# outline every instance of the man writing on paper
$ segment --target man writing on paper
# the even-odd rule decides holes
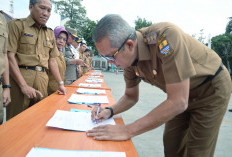
[[[125,22],[119,15],[105,15],[99,22],[93,35],[93,39],[98,50],[102,56],[119,67],[124,69],[124,77],[126,84],[125,93],[118,102],[110,107],[103,109],[96,115],[97,107],[92,110],[92,119],[98,119],[99,122],[112,116],[127,110],[137,103],[139,96],[139,84],[141,80],[158,87],[167,93],[167,99],[160,104],[146,115],[132,123],[124,126],[120,125],[113,126],[111,125],[100,126],[88,131],[86,136],[90,136],[97,140],[127,140],[135,136],[156,128],[165,123],[164,139],[164,150],[165,156],[170,157],[184,156],[189,157],[213,157],[219,130],[231,94],[231,83],[230,76],[226,68],[221,63],[221,59],[215,52],[185,33],[177,26],[169,22],[158,23],[148,27],[136,31]]]
[[[9,60],[12,90],[11,95],[12,101],[7,107],[7,119],[9,119],[31,106],[43,98],[47,96],[48,80],[48,76],[46,72],[48,68],[53,75],[59,86],[57,91],[61,94],[66,94],[64,83],[61,78],[59,72],[57,63],[56,58],[59,54],[55,41],[55,39],[53,31],[45,25],[50,16],[51,11],[52,7],[50,0],[30,0],[29,8],[30,14],[27,18],[19,19],[15,19],[9,22],[8,26],[9,30],[8,47],[8,56]]]

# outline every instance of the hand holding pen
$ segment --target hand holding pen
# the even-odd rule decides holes
[[[98,105],[96,116],[98,116],[101,106],[100,102]],[[97,120],[99,120],[95,118],[94,122],[97,124]]]
[[[97,106],[96,106],[93,108],[91,118],[94,123],[96,121],[98,123],[109,118],[110,116],[110,111],[107,109],[102,108],[100,105],[100,104]]]

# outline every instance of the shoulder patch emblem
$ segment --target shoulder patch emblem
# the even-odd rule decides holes
[[[171,53],[169,44],[168,44],[167,40],[163,40],[160,44],[159,47],[161,53],[165,55],[167,55]]]

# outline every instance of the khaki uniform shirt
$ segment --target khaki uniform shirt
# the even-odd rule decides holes
[[[56,59],[58,66],[60,74],[62,80],[65,81],[65,77],[66,65],[64,55],[61,51],[60,54]]]
[[[77,78],[77,66],[78,65],[74,64],[71,63],[74,58],[75,60],[75,58],[74,54],[73,54],[69,44],[67,44],[64,49],[64,56],[66,64],[65,80],[68,81],[75,81]]]
[[[62,81],[65,81],[65,75],[66,67],[64,55],[61,51],[60,54],[57,58],[56,56],[56,60],[58,65],[59,71]],[[58,84],[55,79],[51,73],[50,71],[48,76],[49,76],[48,90],[48,94],[50,94],[56,91],[57,91],[58,87]]]
[[[86,58],[85,54],[81,52],[80,48],[78,49],[80,56],[78,57],[84,61],[84,63],[86,63]],[[81,69],[80,70],[82,71],[82,75],[79,75],[79,77],[85,74],[86,73],[85,66],[86,65],[81,65]]]
[[[83,52],[81,52],[80,47],[78,50],[79,54],[79,58],[83,60],[84,60],[85,56]]]
[[[41,66],[47,69],[48,69],[48,62],[49,58],[54,58],[58,56],[59,52],[56,45],[55,40],[54,32],[49,28],[43,25],[40,29],[36,24],[35,22],[30,15],[26,18],[18,19],[11,20],[8,25],[9,31],[8,47],[8,51],[15,53],[16,53],[16,59],[18,63],[18,65],[25,66]]]
[[[148,83],[156,86],[160,88],[166,93],[166,84],[168,84],[180,82],[190,77],[190,90],[196,87],[209,75],[214,75],[218,69],[221,63],[220,57],[212,50],[189,35],[185,33],[179,28],[175,25],[170,23],[165,22],[163,23],[159,23],[142,29],[137,32],[138,48],[138,61],[136,66],[127,67],[124,71],[124,78],[126,82],[126,87],[129,88],[135,86],[142,80]]]
[[[7,51],[7,42],[8,34],[7,23],[5,17],[4,18],[3,14],[0,13],[0,79],[1,77],[1,76],[3,73],[5,69],[5,58],[3,53],[6,53]]]
[[[87,64],[91,69],[92,65],[92,61],[91,57],[87,57],[86,62]]]

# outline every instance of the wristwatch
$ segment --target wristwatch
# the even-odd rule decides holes
[[[2,85],[2,88],[11,88],[11,85]]]
[[[112,117],[114,114],[112,107],[105,107],[105,109],[109,109],[111,112],[111,114],[109,118],[108,119]]]
[[[61,81],[57,83],[60,85],[64,85],[64,83],[65,82]]]

